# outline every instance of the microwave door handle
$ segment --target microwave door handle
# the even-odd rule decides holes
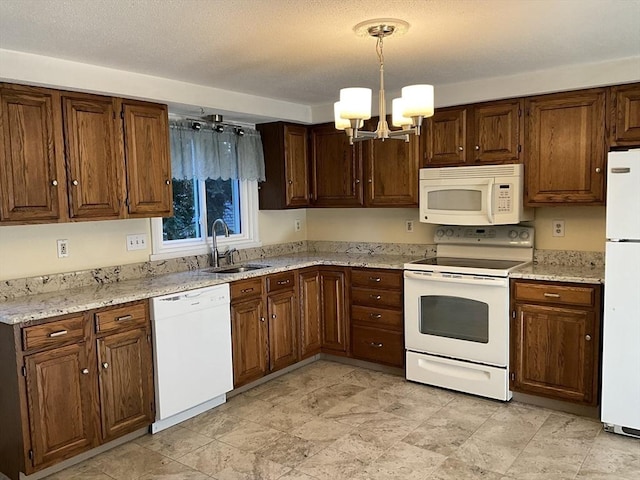
[[[494,223],[493,205],[494,199],[494,194],[493,196],[494,188],[494,184],[493,180],[490,180],[488,184],[488,189],[487,210],[487,214],[489,223],[492,224]]]

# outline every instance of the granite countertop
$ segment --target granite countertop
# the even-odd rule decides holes
[[[573,266],[550,264],[529,264],[510,273],[510,278],[568,282],[597,284],[604,283],[604,267],[600,266]]]
[[[326,265],[395,269],[402,269],[405,263],[416,260],[416,256],[333,253],[308,253],[307,252],[252,260],[245,263],[267,265],[265,268],[236,274],[223,274],[207,273],[202,270],[192,270],[117,282],[19,297],[0,303],[0,323],[11,324],[26,323],[55,316],[80,312],[102,307],[201,288],[259,276],[312,266]]]
[[[403,269],[404,264],[418,259],[415,255],[396,255],[357,253],[316,253],[304,252],[252,260],[246,263],[266,265],[266,268],[235,274],[224,274],[208,273],[202,270],[191,270],[128,280],[23,296],[0,302],[0,323],[11,324],[26,324],[30,322],[56,316],[75,313],[107,306],[175,293],[226,283],[242,279],[266,275],[301,268],[322,265],[394,269]],[[511,273],[511,278],[584,283],[604,283],[604,267],[587,267],[539,264],[530,264]]]

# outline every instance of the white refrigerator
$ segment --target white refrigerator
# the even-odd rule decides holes
[[[640,149],[609,153],[607,168],[606,245],[604,297],[602,389],[601,419],[606,430],[640,438]]]

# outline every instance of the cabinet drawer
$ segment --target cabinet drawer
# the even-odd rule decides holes
[[[130,304],[119,307],[113,308],[95,313],[95,323],[96,333],[103,333],[128,330],[132,328],[143,327],[147,325],[148,319],[146,301],[141,303]]]
[[[233,282],[230,285],[230,292],[231,302],[233,302],[247,298],[262,295],[262,277],[258,277],[250,279]]]
[[[295,272],[286,272],[279,274],[271,275],[266,278],[266,283],[267,293],[283,290],[290,290],[294,289],[295,285]]]
[[[564,285],[538,284],[531,283],[515,282],[515,299],[518,301],[531,301],[547,303],[552,303],[576,305],[580,305],[589,307],[595,305],[595,288],[591,287],[570,286]]]
[[[392,332],[368,327],[352,326],[352,348],[353,356],[361,359],[395,366],[402,367],[404,362],[404,353],[403,334],[399,332]]]
[[[22,329],[23,350],[27,350],[50,347],[55,347],[70,343],[76,343],[82,341],[84,337],[84,316],[80,315],[75,317],[67,318],[35,326]]]
[[[402,271],[390,271],[366,269],[352,269],[352,285],[358,287],[374,287],[386,289],[392,289],[401,290],[403,284]]]
[[[363,306],[353,305],[351,311],[351,320],[353,324],[362,325],[373,327],[378,327],[388,328],[396,330],[403,330],[403,314],[401,310],[394,310]]]
[[[393,291],[365,288],[352,288],[352,304],[357,305],[373,306],[373,308],[377,306],[402,309],[402,291]]]

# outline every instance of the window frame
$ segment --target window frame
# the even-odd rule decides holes
[[[242,226],[242,233],[226,237],[218,232],[217,241],[218,248],[224,247],[241,249],[262,246],[259,239],[258,216],[258,182],[254,180],[239,180],[240,216],[240,222]],[[149,260],[159,260],[205,254],[211,254],[212,240],[211,236],[201,236],[197,238],[167,241],[163,241],[163,222],[161,217],[151,219],[152,252]],[[204,181],[198,181],[198,194],[202,201],[204,197]],[[200,229],[207,235],[208,225],[205,225]],[[207,219],[207,224],[214,220]]]

